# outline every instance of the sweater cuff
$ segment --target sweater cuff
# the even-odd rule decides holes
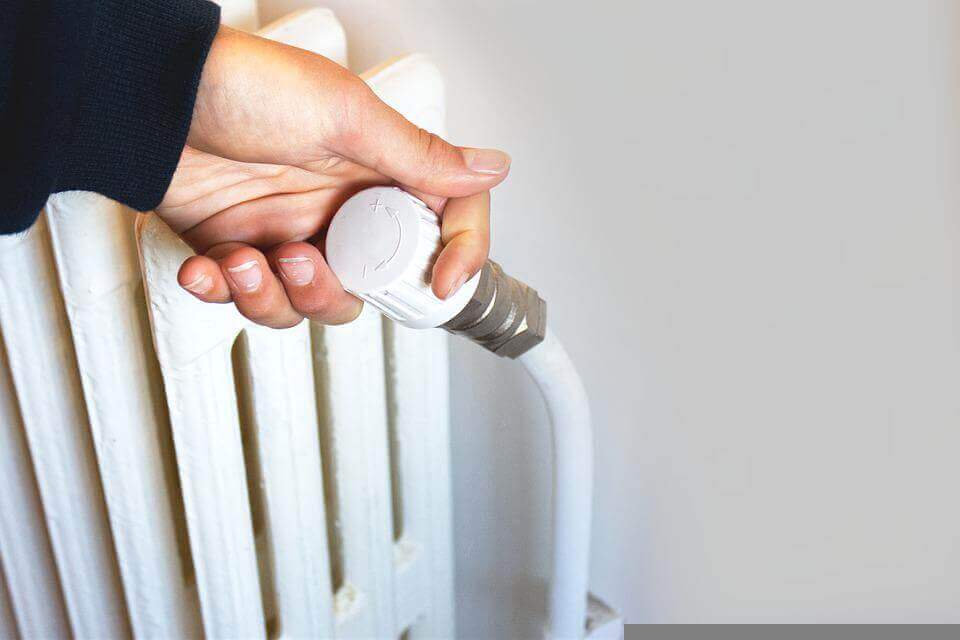
[[[220,7],[206,0],[99,0],[91,36],[91,46],[83,63],[83,88],[81,92],[78,118],[59,168],[56,191],[77,190],[95,191],[140,211],[153,209],[159,204],[170,183],[187,138],[202,70],[209,50],[219,27]]]

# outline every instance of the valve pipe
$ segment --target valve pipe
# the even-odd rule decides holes
[[[587,602],[592,506],[593,466],[593,447],[590,411],[584,387],[568,355],[552,331],[548,328],[543,342],[518,358],[538,387],[545,402],[551,425],[553,468],[552,474],[553,496],[552,531],[552,574],[549,590],[547,626],[544,631],[547,639],[579,639],[585,635]]]

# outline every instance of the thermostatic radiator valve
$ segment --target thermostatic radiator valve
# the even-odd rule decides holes
[[[516,358],[543,341],[546,330],[546,305],[534,289],[506,274],[497,263],[488,260],[479,272],[447,300],[439,300],[431,290],[432,268],[442,247],[439,217],[419,199],[396,187],[373,187],[360,192],[343,204],[329,226],[326,241],[326,256],[330,266],[346,290],[367,302],[398,323],[413,328],[442,327],[452,333],[464,336],[500,356]]]
[[[439,300],[431,291],[432,269],[442,247],[439,219],[422,201],[396,187],[375,187],[360,192],[344,203],[329,225],[326,241],[326,258],[345,289],[377,308],[390,319],[412,328],[444,327],[449,332],[464,336],[498,355],[517,358],[535,381],[545,401],[552,426],[553,477],[552,568],[544,637],[551,640],[623,638],[622,619],[588,592],[593,463],[591,427],[587,395],[573,365],[556,336],[546,329],[546,305],[534,289],[504,273],[500,266],[490,260],[448,300]]]

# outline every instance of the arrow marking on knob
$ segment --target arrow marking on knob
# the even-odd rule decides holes
[[[384,204],[379,196],[376,202],[370,204],[373,216],[382,208],[389,217],[393,219],[397,226],[397,241],[392,253],[374,267],[374,271],[379,271],[386,267],[398,254],[403,240],[403,228],[398,216],[399,211]],[[364,263],[361,277],[365,279],[367,272],[367,265]]]
[[[385,267],[398,255],[403,239],[403,228],[398,217],[398,211],[389,207],[385,206],[386,213],[396,222],[398,232],[396,245],[391,255],[382,261],[375,267],[375,271],[379,271]]]

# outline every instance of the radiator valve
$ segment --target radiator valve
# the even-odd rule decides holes
[[[498,264],[488,260],[479,272],[447,300],[439,300],[431,290],[432,267],[442,246],[438,216],[420,200],[396,187],[373,187],[360,192],[344,203],[329,225],[326,241],[326,256],[330,266],[346,290],[374,306],[386,316],[403,325],[414,328],[442,327],[450,332],[467,338],[500,356],[515,358],[542,342],[546,329],[546,305],[534,289],[506,274]]]

